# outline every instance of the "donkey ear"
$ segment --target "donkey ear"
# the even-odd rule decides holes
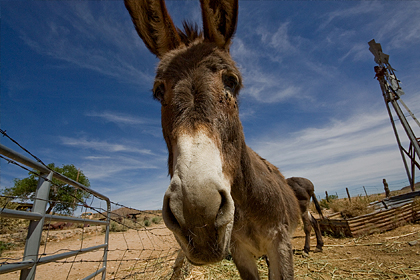
[[[206,40],[216,43],[220,47],[229,50],[230,43],[236,29],[238,14],[238,0],[200,0],[202,12],[203,22],[204,36]]]
[[[168,13],[165,5],[164,0],[125,0],[125,6],[129,12],[137,32],[149,50],[159,58],[169,51],[176,48],[181,44],[181,40],[171,18]]]

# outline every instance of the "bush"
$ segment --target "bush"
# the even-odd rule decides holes
[[[115,221],[111,221],[110,224],[110,232],[124,232],[128,230],[128,228],[122,224]]]
[[[144,224],[146,227],[151,225],[151,224],[150,220],[146,219],[145,221],[144,219]]]
[[[0,241],[0,256],[2,256],[3,251],[10,250],[14,247],[14,244],[13,243]]]
[[[155,224],[159,224],[161,222],[161,218],[159,217],[154,217],[152,220],[153,223]]]
[[[136,228],[136,227],[133,221],[130,219],[123,218],[121,221],[121,222],[113,220],[110,221],[110,232],[124,232],[128,230],[128,229],[132,229]],[[106,230],[106,226],[102,226],[102,231],[105,232]]]

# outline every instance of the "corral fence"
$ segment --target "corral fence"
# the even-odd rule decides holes
[[[35,197],[30,198],[34,201],[31,212],[23,211],[10,206],[23,197],[7,197],[0,194],[0,279],[41,279],[49,280],[70,279],[170,279],[172,274],[172,266],[180,249],[172,234],[163,224],[161,211],[147,211],[135,209],[113,202],[107,197],[68,178],[50,169],[38,158],[21,146],[2,131],[0,131],[36,160],[28,158],[0,143],[0,159],[40,177]],[[92,195],[87,198],[80,199],[70,193],[82,215],[64,216],[46,213],[47,204],[57,202],[48,197],[50,187],[54,191],[61,187],[52,182],[53,178]],[[6,224],[10,224],[12,219],[19,226],[11,225],[12,229],[7,228],[8,232],[3,231]],[[3,250],[3,244],[12,244],[12,249]]]
[[[374,233],[382,232],[396,228],[404,224],[420,220],[420,191],[416,191],[395,196],[370,203],[369,206],[373,211],[367,214],[351,218],[343,217],[342,213],[338,212],[325,217],[326,218],[319,218],[318,221],[321,231],[328,234],[332,234],[336,236],[340,236],[357,237]]]
[[[0,154],[14,161],[36,170],[40,172],[37,190],[34,199],[34,203],[31,212],[2,208],[0,212],[0,217],[4,218],[21,219],[25,219],[30,220],[25,246],[23,260],[13,263],[3,264],[0,268],[0,274],[3,274],[20,270],[20,279],[34,279],[37,266],[42,265],[47,263],[98,250],[103,250],[102,266],[84,279],[91,279],[97,275],[102,274],[102,280],[106,277],[107,256],[109,239],[109,229],[111,204],[109,198],[66,177],[58,173],[53,171],[33,160],[25,157],[1,144],[0,145]],[[91,194],[96,197],[105,201],[107,206],[107,215],[105,221],[97,220],[88,220],[89,224],[106,226],[105,238],[103,244],[77,250],[51,255],[44,258],[38,254],[41,244],[41,240],[44,223],[47,221],[63,222],[86,223],[87,219],[72,217],[46,214],[47,204],[49,200],[49,194],[52,183],[52,177]]]

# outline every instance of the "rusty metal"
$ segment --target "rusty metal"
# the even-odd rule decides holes
[[[419,138],[416,137],[398,103],[399,101],[409,113],[417,124],[420,126],[418,121],[405,103],[401,101],[401,97],[404,93],[394,72],[394,70],[389,63],[389,55],[383,53],[381,45],[372,40],[368,43],[370,47],[369,49],[374,56],[374,60],[380,66],[375,66],[374,69],[376,74],[375,77],[378,81],[380,85],[388,113],[394,132],[400,152],[406,171],[409,183],[412,191],[415,192],[415,168],[420,169],[420,165],[416,158],[420,159],[420,145]],[[409,149],[405,149],[402,145],[399,136],[391,111],[391,105],[400,121],[406,133],[410,143]],[[407,162],[406,157],[410,160],[411,164],[410,167]]]

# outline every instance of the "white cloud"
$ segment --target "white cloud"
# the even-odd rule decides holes
[[[260,103],[274,103],[288,101],[294,98],[305,98],[305,95],[298,84],[294,79],[290,79],[290,73],[284,72],[276,67],[268,68],[258,60],[266,55],[259,53],[254,53],[251,47],[247,46],[244,41],[239,38],[235,38],[235,43],[233,44],[232,53],[234,58],[237,62],[244,79],[244,88],[241,92],[241,95],[246,97],[250,96]]]
[[[147,119],[136,116],[132,116],[124,114],[119,113],[107,112],[98,113],[96,112],[89,112],[85,115],[91,117],[98,117],[110,122],[118,124],[129,125],[142,125],[146,124],[148,125],[152,124],[155,125],[159,125],[160,123],[159,121],[155,120]]]
[[[98,160],[109,159],[112,157],[108,156],[88,156],[84,157],[85,159],[90,160]]]
[[[14,9],[25,14],[11,18],[14,22],[9,23],[20,33],[21,39],[30,47],[38,53],[47,55],[59,60],[67,62],[81,68],[88,69],[115,79],[120,82],[141,85],[151,84],[153,76],[139,68],[142,64],[138,54],[142,51],[147,51],[135,31],[128,15],[117,15],[110,11],[117,3],[111,1],[102,5],[71,1],[58,4],[53,2],[42,2],[34,3],[30,5],[39,5],[44,14],[36,16],[18,6]],[[26,20],[22,22],[16,21],[25,15]]]
[[[296,35],[290,30],[294,27],[294,23],[277,21],[279,27],[272,32],[272,26],[259,25],[253,28],[253,33],[242,35],[244,37],[236,37],[232,46],[232,53],[235,60],[237,61],[244,78],[244,88],[242,92],[243,96],[250,96],[260,103],[280,103],[305,101],[317,99],[315,95],[319,90],[319,86],[326,88],[325,83],[332,79],[337,79],[339,72],[336,65],[332,65],[320,62],[317,56],[312,54],[318,43],[313,39],[309,40],[299,35]],[[322,86],[320,80],[323,79]]]
[[[363,115],[357,115],[343,121],[332,121],[320,128],[308,128],[289,135],[266,135],[258,140],[253,141],[252,145],[259,154],[266,158],[281,169],[286,177],[296,176],[307,177],[320,187],[316,191],[321,191],[346,186],[346,184],[366,184],[376,179],[389,176],[403,178],[405,174],[401,159],[388,117],[382,112],[373,112]]]
[[[363,1],[356,5],[352,5],[348,8],[338,9],[333,10],[333,11],[326,14],[322,15],[323,18],[326,18],[323,23],[319,27],[319,29],[324,29],[335,20],[339,19],[352,17],[359,16],[364,14],[373,13],[379,13],[383,11],[382,6],[379,2],[371,2]]]
[[[378,33],[377,42],[389,42],[387,51],[395,49],[401,49],[405,48],[409,45],[415,45],[420,43],[420,20],[419,16],[420,8],[420,3],[417,1],[412,1],[410,2],[404,2],[404,5],[400,6],[399,9],[385,9],[383,16],[386,20],[385,24],[378,26]]]
[[[385,46],[388,53],[394,49],[403,49],[410,45],[415,45],[420,43],[420,19],[418,15],[420,11],[420,3],[417,1],[401,2],[371,1],[361,1],[354,5],[343,5],[344,8],[339,8],[327,13],[321,15],[322,23],[316,28],[320,38],[324,37],[329,46],[338,49],[348,50],[340,61],[347,57],[353,57],[356,62],[366,58],[371,54],[367,52],[366,42],[373,38],[378,42]]]
[[[280,24],[277,30],[272,34],[266,30],[261,26],[256,29],[256,34],[260,35],[262,43],[268,45],[274,51],[277,53],[281,53],[281,55],[290,55],[295,53],[298,49],[298,44],[300,40],[300,36],[290,36],[289,28],[290,22],[285,22]]]
[[[154,163],[134,158],[118,156],[117,157],[103,158],[90,158],[90,160],[80,164],[83,171],[89,179],[100,181],[109,181],[109,178],[114,177],[114,180],[119,180],[124,177],[125,172],[133,171],[143,169],[156,169],[161,168]],[[97,184],[99,188],[101,184]]]
[[[152,151],[147,149],[140,149],[133,146],[117,143],[109,143],[106,141],[102,141],[82,139],[77,138],[65,137],[60,137],[61,143],[63,145],[83,148],[84,149],[89,149],[103,152],[107,152],[111,153],[116,152],[121,152],[134,153],[148,155],[153,155]]]
[[[266,103],[281,102],[286,100],[290,100],[291,98],[302,97],[301,88],[295,85],[293,82],[289,81],[280,75],[273,75],[257,69],[254,69],[249,72],[244,73],[246,78],[244,82],[246,87],[242,91],[242,95],[249,95],[258,101],[262,103]]]
[[[366,48],[367,50],[366,43],[355,43],[346,54],[340,58],[339,59],[340,62],[342,62],[347,58],[351,56],[352,58],[353,56],[354,61],[361,61],[364,59],[365,59],[367,53]]]

